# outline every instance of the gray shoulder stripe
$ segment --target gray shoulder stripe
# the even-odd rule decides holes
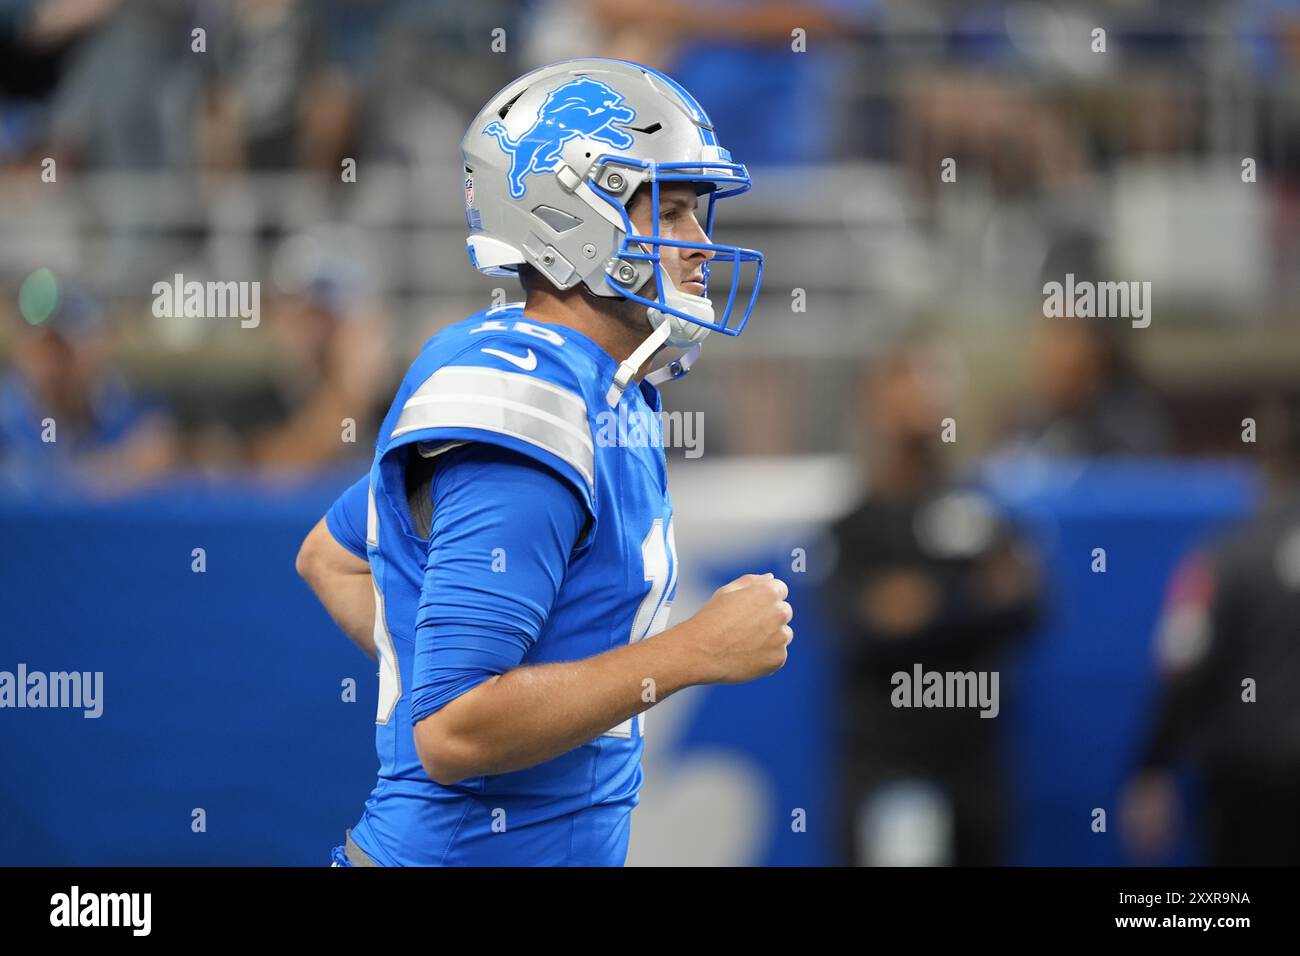
[[[528,409],[506,407],[481,401],[438,401],[403,411],[392,437],[396,438],[410,431],[431,428],[475,428],[510,436],[542,448],[574,467],[594,493],[594,452],[588,435],[585,444],[578,438]]]
[[[566,407],[586,424],[586,402],[577,393],[542,379],[525,374],[477,366],[451,366],[438,369],[413,393],[412,399],[447,387],[447,383],[454,381],[461,385],[458,390],[522,401],[542,406],[541,395],[550,396],[560,407]]]
[[[594,449],[585,404],[578,395],[547,382],[524,375],[483,368],[448,367],[435,372],[408,398],[390,437],[394,439],[412,431],[443,427],[471,427],[508,435],[544,449],[574,467],[594,492]]]

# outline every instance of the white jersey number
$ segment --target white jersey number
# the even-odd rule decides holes
[[[668,521],[666,535],[662,518],[656,517],[641,546],[644,579],[650,583],[650,588],[634,615],[629,637],[629,644],[659,634],[667,625],[671,609],[671,601],[668,596],[673,594],[677,578],[677,557],[672,519]],[[631,737],[633,720],[638,720],[640,733],[644,734],[644,712],[607,732],[606,736]]]
[[[387,725],[401,696],[401,682],[394,643],[387,626],[383,595],[372,577],[375,601],[374,641],[379,665],[379,689],[376,721],[377,725]],[[371,487],[368,497],[367,532],[367,545],[378,547],[378,519],[373,487]]]

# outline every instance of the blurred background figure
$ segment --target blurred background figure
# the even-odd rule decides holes
[[[1157,397],[1132,355],[1131,327],[1126,319],[1089,317],[1044,317],[1040,309],[1028,320],[1031,327],[1028,392],[1013,403],[1001,451],[1071,457],[1160,455],[1171,451],[1171,427]],[[1054,281],[1063,283],[1067,274],[1073,274],[1075,283],[1105,281],[1096,257],[1095,243],[1090,239],[1069,239],[1058,244],[1046,258],[1039,285]]]
[[[101,308],[86,292],[45,270],[36,270],[24,281],[20,298],[23,318],[9,323],[15,330],[12,367],[0,377],[0,482],[15,490],[46,495],[87,490],[99,494],[119,492],[156,480],[176,465],[178,446],[170,417],[160,402],[137,393],[111,361]]]
[[[322,226],[294,236],[282,243],[271,263],[270,325],[274,354],[269,375],[212,411],[196,444],[196,457],[204,467],[249,467],[264,474],[305,475],[351,460],[363,471],[372,456],[377,426],[385,413],[397,379],[388,318],[375,294],[371,259],[359,234],[342,226]],[[241,422],[237,431],[229,427],[232,417]]]
[[[643,5],[614,0],[544,0],[535,6],[528,59],[536,65],[598,48],[614,57],[633,60],[667,72],[706,107],[711,119],[727,131],[728,149],[751,166],[828,160],[842,144],[840,125],[827,119],[838,115],[846,92],[845,75],[850,66],[851,41],[861,38],[878,11],[878,0],[702,0],[695,2],[672,0]],[[809,36],[816,37],[817,56],[805,56]],[[799,42],[795,28],[803,30],[802,49],[793,59],[790,55]]]
[[[277,170],[298,168],[335,170],[353,134],[362,69],[373,56],[380,16],[388,5],[381,2],[306,3],[295,0],[240,0],[212,10],[220,16],[215,27],[213,66],[206,89],[201,138],[205,162],[211,167],[228,169]]]
[[[342,459],[356,459],[365,466],[373,450],[376,430],[395,386],[388,320],[375,294],[362,237],[346,230],[325,228],[290,239],[279,252],[272,266],[273,281],[279,295],[274,326],[281,355],[277,382],[283,418],[257,435],[252,444],[252,462],[261,469],[318,469]]]
[[[895,708],[891,675],[920,664],[925,671],[1000,671],[1007,662],[1006,651],[1026,636],[1035,618],[1039,586],[1033,563],[990,499],[952,478],[941,441],[942,420],[953,412],[957,370],[950,356],[923,339],[896,346],[879,359],[869,375],[854,418],[866,425],[869,494],[831,528],[838,560],[825,588],[838,632],[839,811],[843,860],[861,865],[992,865],[1006,862],[1005,827],[1011,797],[1002,756],[1002,723],[981,717],[977,708]]]
[[[1107,319],[1040,319],[1030,340],[1032,376],[1028,393],[1017,404],[1005,441],[1005,450],[1058,456],[1159,455],[1169,450],[1170,434],[1166,419],[1127,350],[1123,333],[1103,324]]]
[[[1300,613],[1300,401],[1271,401],[1258,416],[1271,482],[1271,497],[1255,518],[1187,557],[1173,575],[1157,638],[1158,666],[1164,686],[1124,802],[1125,833],[1133,854],[1144,863],[1159,859],[1184,821],[1193,823],[1204,844],[1207,864],[1219,866],[1300,865],[1300,638],[1296,637]],[[1193,816],[1183,805],[1174,771],[1188,764],[1198,772],[1200,786],[1199,812]]]
[[[189,125],[199,77],[197,62],[175,38],[185,36],[197,3],[180,0],[25,0],[0,4],[0,87],[5,93],[1,115],[14,122],[6,132],[17,136],[9,146],[32,145],[42,139],[61,166],[102,169],[158,169],[191,160]]]

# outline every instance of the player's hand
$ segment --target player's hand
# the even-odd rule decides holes
[[[769,573],[761,575],[747,574],[718,589],[700,611],[690,619],[691,640],[700,654],[704,683],[741,683],[774,673],[784,665],[793,633],[789,625],[794,611],[786,601],[788,586]]]

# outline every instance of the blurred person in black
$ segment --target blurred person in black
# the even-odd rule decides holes
[[[1270,498],[1258,516],[1187,557],[1173,574],[1157,636],[1157,660],[1164,686],[1122,806],[1124,833],[1133,856],[1146,863],[1167,851],[1183,817],[1174,774],[1180,764],[1199,770],[1201,790],[1199,827],[1209,865],[1300,865],[1300,609],[1300,399],[1270,401],[1256,417],[1270,481]]]
[[[867,497],[830,529],[839,558],[825,585],[825,598],[841,641],[838,696],[840,845],[846,862],[867,865],[892,863],[982,865],[1005,863],[1004,824],[1008,806],[998,720],[981,717],[979,708],[901,708],[893,705],[894,675],[921,665],[924,671],[997,672],[1009,647],[1026,636],[1035,619],[1038,580],[1034,565],[989,498],[952,480],[942,454],[941,423],[952,407],[941,351],[918,340],[887,353],[864,386],[861,419],[869,423],[872,460]]]
[[[81,32],[108,11],[93,11],[84,4],[75,12],[65,4],[19,0],[0,0],[0,167],[37,162],[38,147],[43,145],[49,120],[49,101],[72,60]],[[111,7],[116,0],[106,0],[100,7]]]

